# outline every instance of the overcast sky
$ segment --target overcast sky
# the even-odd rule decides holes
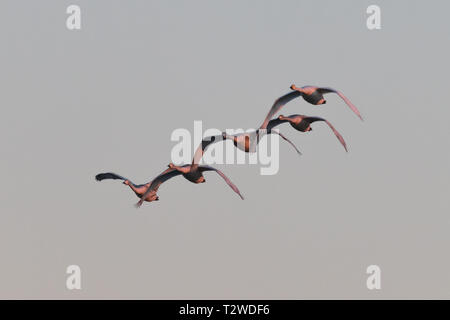
[[[1,156],[0,213],[0,298],[192,298],[450,298],[449,217],[450,178],[448,60],[450,55],[448,14],[450,3],[440,1],[88,1],[1,1],[0,5],[1,71],[0,118]],[[280,169],[277,175],[262,176],[258,165],[218,165],[239,188],[246,198],[244,202],[214,173],[206,173],[207,184],[194,185],[180,176],[164,183],[158,192],[160,200],[137,209],[132,205],[138,200],[131,190],[117,181],[95,182],[94,177],[98,172],[114,171],[140,184],[148,181],[167,167],[174,144],[169,137],[176,128],[193,130],[194,120],[202,120],[204,128],[253,128],[259,125],[275,99],[289,91],[290,84],[330,86],[342,91],[359,109],[366,120],[362,123],[337,95],[328,95],[325,106],[313,106],[298,98],[282,109],[285,115],[297,113],[324,117],[333,123],[346,140],[350,152],[346,153],[325,123],[315,123],[312,133],[300,133],[286,124],[279,128],[304,152],[300,158],[287,143],[280,142]],[[382,290],[370,292],[366,287],[366,266],[377,264],[382,271]],[[67,265],[78,264],[82,271],[82,290],[66,290]],[[69,31],[66,27],[66,7],[72,3],[81,6],[81,30]],[[381,7],[381,30],[368,31],[366,8],[373,3]]]

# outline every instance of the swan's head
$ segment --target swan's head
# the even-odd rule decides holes
[[[127,185],[131,185],[130,184],[129,180],[125,180],[124,179],[123,184]]]
[[[292,84],[290,87],[291,90],[297,90],[298,88],[294,85],[296,84]]]

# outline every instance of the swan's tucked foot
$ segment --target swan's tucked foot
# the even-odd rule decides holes
[[[143,202],[141,199],[140,201],[138,201],[135,205],[136,208],[140,208],[142,206]]]

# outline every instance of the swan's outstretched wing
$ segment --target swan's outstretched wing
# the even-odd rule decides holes
[[[270,134],[277,134],[291,145],[296,151],[300,156],[302,154],[299,150],[295,145],[294,143],[289,140],[289,139],[279,132],[277,131],[270,131]]]
[[[292,100],[300,96],[302,96],[302,92],[296,90],[288,93],[278,98],[274,103],[269,111],[269,112],[264,120],[263,124],[261,125],[259,129],[265,129],[267,126],[270,120],[283,106]]]
[[[205,137],[200,144],[196,150],[192,161],[192,165],[198,165],[206,149],[210,144],[222,141],[224,140],[223,135],[215,135],[217,136],[213,136]]]
[[[129,179],[126,178],[111,172],[107,172],[109,173],[101,173],[96,175],[95,178],[97,181],[101,181],[107,179],[114,179],[124,180],[124,181]]]
[[[312,123],[318,121],[323,121],[327,123],[327,124],[334,133],[337,138],[343,146],[346,151],[347,152],[348,152],[345,140],[344,139],[341,134],[337,131],[331,123],[325,119],[318,117],[307,117],[304,119],[310,123]]]
[[[150,185],[143,195],[142,195],[140,200],[139,201],[135,206],[140,207],[149,193],[153,191],[156,192],[162,183],[163,183],[171,178],[181,174],[181,172],[173,168],[169,168],[155,178],[150,184]]]
[[[288,120],[281,120],[277,118],[278,119],[273,119],[269,121],[265,129],[269,132],[271,131],[271,129],[283,123],[288,122]]]
[[[362,121],[363,119],[358,109],[354,106],[352,102],[339,91],[329,87],[321,87],[317,89],[320,93],[324,94],[329,93],[335,93],[339,95],[351,109]]]
[[[295,144],[290,141],[289,139],[279,132],[271,130],[275,127],[283,123],[288,122],[288,120],[272,119],[274,120],[270,120],[267,126],[267,133],[272,134],[277,134],[286,141],[295,149],[297,153],[301,155],[302,154],[299,150],[295,145]]]
[[[210,166],[204,165],[200,166],[198,168],[200,172],[209,171],[214,171],[218,173],[233,190],[235,192],[242,198],[240,199],[244,199],[236,185],[234,185],[228,177],[222,172],[221,171]]]

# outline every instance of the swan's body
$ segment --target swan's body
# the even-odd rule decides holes
[[[286,141],[295,149],[298,154],[302,154],[301,153],[298,148],[286,137],[278,131],[262,129],[260,129],[250,132],[232,135],[223,132],[222,135],[211,136],[204,138],[198,148],[196,149],[192,163],[192,165],[198,164],[203,155],[206,150],[212,143],[216,143],[227,139],[233,141],[234,146],[243,151],[248,153],[252,153],[256,152],[257,146],[264,135],[269,134],[275,134],[279,135],[282,139]]]
[[[290,125],[297,130],[303,132],[307,132],[312,131],[311,124],[317,121],[322,121],[326,123],[330,128],[343,146],[346,151],[348,151],[345,141],[342,136],[334,127],[330,122],[325,119],[318,117],[313,117],[302,115],[295,114],[287,117],[281,115],[276,119],[270,120],[266,129],[270,130],[274,127],[286,122],[289,122]]]
[[[98,182],[106,179],[123,180],[123,184],[128,185],[136,195],[139,198],[141,198],[147,190],[151,183],[150,182],[143,184],[135,184],[130,180],[114,173],[109,172],[107,173],[101,173],[96,175],[95,178]],[[150,202],[160,200],[156,193],[160,185],[157,185],[151,192],[146,195],[143,201]],[[166,169],[163,173],[167,171]]]
[[[197,184],[206,182],[202,172],[209,171],[214,171],[219,174],[232,189],[243,199],[244,199],[239,190],[229,179],[226,175],[219,170],[209,166],[190,165],[176,166],[170,163],[168,169],[154,179],[146,189],[142,195],[140,200],[135,206],[140,207],[147,197],[156,191],[162,183],[176,176],[181,175],[188,180],[192,182]]]
[[[295,86],[296,85],[291,85],[291,90],[294,90],[276,99],[259,129],[263,129],[267,128],[269,122],[284,106],[286,104],[292,100],[301,96],[306,101],[314,105],[321,105],[327,103],[322,94],[330,93],[334,93],[338,94],[358,117],[362,120],[362,117],[359,111],[352,103],[349,99],[344,96],[341,92],[336,90],[332,88],[327,87],[305,86],[300,88]]]
[[[324,87],[308,86],[300,87],[302,88],[297,87],[293,84],[290,88],[295,91],[300,92],[305,100],[310,103],[314,105],[321,105],[327,103],[323,95],[329,93],[335,93],[344,100],[344,101],[353,112],[362,120],[363,119],[358,109],[353,104],[350,100],[339,91],[329,87]]]

